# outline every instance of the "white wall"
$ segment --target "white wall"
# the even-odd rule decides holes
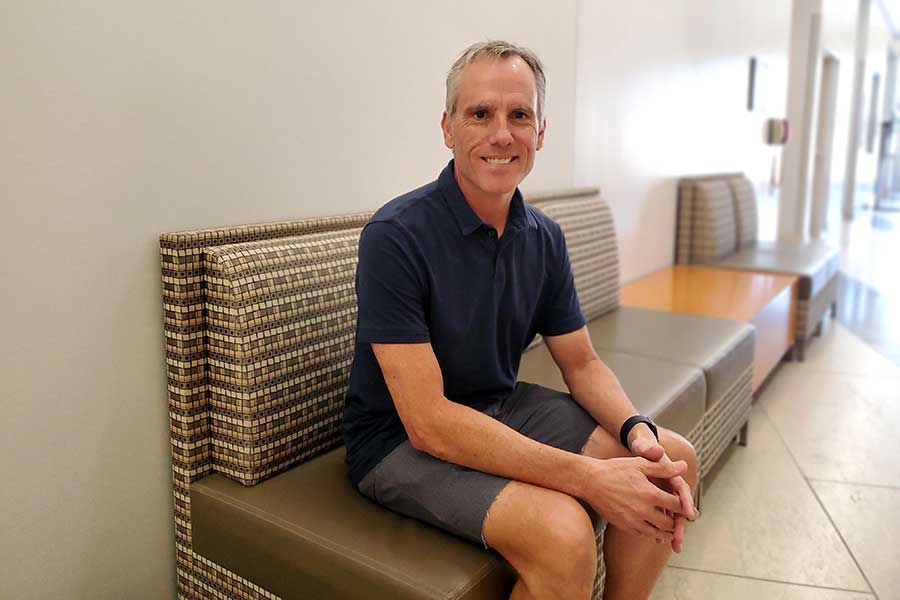
[[[256,2],[123,2],[108,0],[71,3],[36,1],[5,3],[0,24],[0,182],[3,192],[3,294],[0,298],[6,358],[0,367],[4,432],[0,442],[0,596],[7,598],[165,598],[174,595],[174,557],[157,236],[161,231],[292,218],[375,208],[395,195],[431,180],[449,157],[439,133],[444,73],[463,46],[488,37],[504,37],[533,47],[545,60],[549,77],[547,138],[527,187],[534,189],[560,188],[573,183],[575,59],[575,0],[554,3],[526,0],[512,6],[479,2],[345,1],[340,3]]]
[[[575,178],[578,185],[599,185],[612,208],[620,238],[623,281],[628,281],[673,263],[677,177],[688,174],[736,171],[745,171],[763,192],[769,179],[773,159],[778,159],[779,151],[763,144],[763,120],[767,117],[784,117],[791,4],[782,0],[686,0],[661,2],[657,0],[608,1],[578,0],[578,58],[575,151]],[[765,105],[750,113],[746,109],[748,62],[755,55],[765,67],[757,87]]]

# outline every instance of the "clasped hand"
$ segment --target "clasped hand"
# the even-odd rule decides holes
[[[642,439],[632,443],[633,457],[604,460],[600,476],[596,479],[597,489],[587,495],[586,500],[615,526],[633,533],[671,544],[674,552],[681,552],[686,520],[694,520],[697,515],[690,488],[682,476],[686,472],[687,464],[683,461],[672,462],[655,439],[651,445]]]

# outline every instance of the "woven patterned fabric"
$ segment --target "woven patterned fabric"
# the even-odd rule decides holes
[[[730,189],[724,181],[701,181],[696,184],[693,199],[691,237],[691,262],[703,262],[721,258],[736,251],[736,228],[733,202]]]
[[[210,410],[213,467],[246,485],[253,485],[267,477],[341,443],[340,421],[353,350],[356,316],[354,284],[360,228],[280,240],[212,247],[205,252]]]
[[[675,250],[675,262],[679,264],[686,264],[691,262],[692,227],[693,211],[694,182],[689,180],[680,180],[678,187],[677,212],[676,239]]]
[[[592,320],[618,307],[620,278],[615,227],[609,206],[598,197],[576,199],[554,200],[540,204],[540,209],[559,224],[565,235],[577,292],[585,319]]]
[[[742,173],[722,173],[718,174],[685,177],[679,180],[678,185],[676,239],[675,250],[675,263],[689,263],[701,261],[695,255],[695,248],[698,242],[697,236],[710,235],[710,226],[713,232],[717,231],[715,223],[711,223],[709,215],[699,215],[696,204],[698,195],[699,185],[712,182],[726,182],[731,179],[743,177]],[[736,228],[736,219],[733,215],[730,219],[726,216],[725,221],[732,223],[732,229]],[[733,212],[733,200],[730,204],[724,203],[718,207],[720,211],[725,206],[731,206]],[[737,246],[736,230],[733,242],[733,251]],[[698,217],[705,222],[698,227],[696,221]],[[709,240],[700,239],[701,244],[709,245]],[[727,189],[730,195],[730,186]],[[725,222],[724,227],[729,227]]]
[[[753,369],[751,365],[735,382],[718,403],[704,415],[702,423],[702,431],[699,436],[700,444],[694,444],[698,457],[700,478],[705,477],[749,418],[752,401],[752,377]]]
[[[752,183],[746,176],[740,176],[727,179],[731,190],[733,199],[736,224],[736,244],[738,249],[754,245],[758,237],[758,214],[755,194]]]
[[[796,319],[795,336],[798,341],[804,342],[812,336],[819,323],[824,317],[827,310],[836,302],[838,287],[838,276],[833,276],[828,282],[817,294],[808,300],[798,299]]]
[[[168,383],[173,468],[176,480],[185,485],[209,472],[211,463],[210,443],[207,412],[209,401],[206,342],[205,293],[203,258],[203,249],[222,245],[280,238],[363,226],[370,217],[370,213],[334,217],[327,217],[287,222],[161,234],[160,242],[165,343]]]
[[[595,187],[582,187],[578,188],[570,188],[534,193],[529,193],[524,196],[529,204],[539,206],[552,201],[582,199],[592,199],[599,196],[600,190]]]
[[[605,576],[606,572],[605,559],[603,550],[607,523],[601,519],[596,528],[595,538],[598,552],[597,569],[592,594],[592,600],[603,600],[605,585]]]

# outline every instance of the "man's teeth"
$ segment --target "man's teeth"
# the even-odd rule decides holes
[[[507,164],[512,161],[513,157],[501,158],[491,158],[485,157],[485,160],[490,164]]]

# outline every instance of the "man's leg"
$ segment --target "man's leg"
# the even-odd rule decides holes
[[[604,555],[606,566],[605,600],[638,600],[648,598],[671,553],[670,544],[659,544],[654,541],[617,528],[609,524],[605,533]],[[697,472],[696,454],[690,443],[678,434],[660,427],[659,434],[660,442],[670,459],[674,461],[683,460],[689,465],[684,477],[692,491],[696,492]],[[602,459],[630,456],[617,439],[598,426],[585,445],[583,454]]]
[[[483,535],[487,544],[502,555],[520,575],[509,600],[590,600],[597,567],[597,552],[591,519],[580,503],[566,494],[513,480],[499,494],[490,509],[484,522]]]

